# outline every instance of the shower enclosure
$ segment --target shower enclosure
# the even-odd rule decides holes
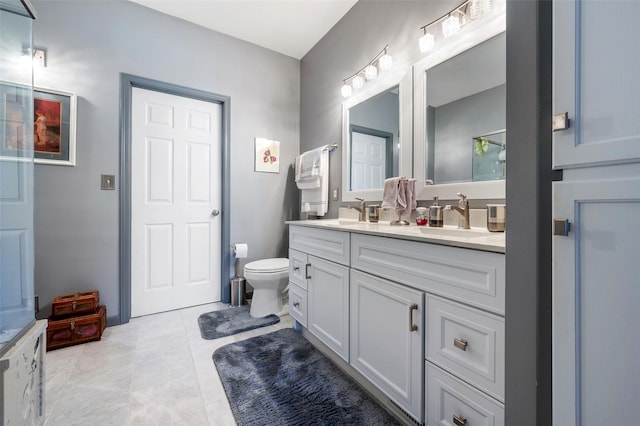
[[[33,59],[32,30],[35,13],[28,0],[0,0],[0,399],[0,421],[4,424],[43,424],[45,331],[46,321],[35,321],[34,276],[34,251],[33,150],[34,128],[33,95]]]

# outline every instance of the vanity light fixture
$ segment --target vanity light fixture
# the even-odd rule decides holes
[[[450,37],[456,35],[464,25],[473,20],[478,19],[491,10],[491,0],[466,0],[458,6],[439,18],[421,27],[423,31],[424,35],[419,38],[419,47],[422,54],[431,50],[435,47],[435,38],[434,33],[437,24],[441,23],[441,29],[443,37]]]
[[[377,77],[378,73],[376,66],[372,65],[370,65],[365,68],[365,77],[367,81],[373,80]]]
[[[419,47],[421,52],[424,53],[429,51],[433,49],[435,45],[435,41],[434,37],[431,33],[427,33],[426,31],[426,27],[423,27],[425,32],[423,36],[419,38]]]
[[[352,85],[353,89],[358,90],[363,88],[364,86],[364,79],[362,76],[358,75],[357,74],[354,78],[353,76]]]
[[[442,24],[442,30],[444,37],[450,37],[458,33],[460,29],[460,20],[458,16],[450,16],[444,20]]]
[[[343,87],[342,85],[341,93],[343,97],[350,97],[352,93],[352,86],[350,85],[345,81]]]
[[[369,81],[377,78],[379,72],[385,71],[391,68],[393,64],[392,58],[388,53],[389,45],[386,45],[370,62],[349,77],[343,80],[343,84],[341,91],[342,96],[346,98],[352,95],[354,90],[361,90],[364,86],[365,80]]]

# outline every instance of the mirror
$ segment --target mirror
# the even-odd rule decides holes
[[[350,148],[349,169],[350,173],[348,177],[350,190],[373,190],[383,188],[384,179],[398,175],[399,169],[399,86],[395,86],[352,107],[349,112],[349,138]]]
[[[411,175],[412,142],[410,137],[402,138],[402,135],[411,135],[411,73],[401,79],[391,79],[386,82],[369,82],[371,87],[343,103],[343,144],[342,201],[355,201],[356,197],[370,201],[381,200],[384,180],[390,177],[402,175]]]
[[[494,21],[494,25],[483,26],[467,34],[467,39],[456,41],[442,49],[447,52],[429,56],[414,66],[415,100],[414,135],[415,139],[414,170],[419,186],[418,199],[429,199],[437,195],[442,199],[456,199],[456,193],[461,192],[471,199],[505,199],[506,153],[506,37],[504,31],[504,22]]]

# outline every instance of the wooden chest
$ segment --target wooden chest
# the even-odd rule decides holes
[[[47,329],[47,351],[90,341],[99,341],[106,326],[106,306],[100,305],[95,313],[59,319],[52,316],[49,319]]]
[[[99,304],[99,291],[91,291],[88,292],[63,295],[55,297],[52,303],[52,315],[55,317],[67,317],[87,313],[95,313]]]

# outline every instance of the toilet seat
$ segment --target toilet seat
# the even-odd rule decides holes
[[[272,258],[270,259],[265,259],[251,262],[246,264],[244,267],[245,272],[264,274],[281,273],[289,270],[289,258]]]

